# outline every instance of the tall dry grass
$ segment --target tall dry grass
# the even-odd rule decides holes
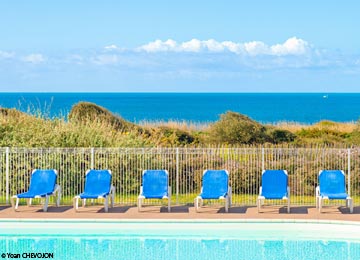
[[[293,133],[295,133],[302,130],[303,129],[313,129],[315,128],[321,130],[327,130],[345,133],[350,133],[357,129],[358,126],[356,122],[349,122],[341,123],[329,121],[322,121],[315,124],[305,124],[293,122],[280,122],[270,125],[282,130],[287,130]]]
[[[139,122],[139,125],[145,127],[150,128],[163,127],[167,127],[177,129],[188,132],[203,131],[207,131],[212,123],[210,122],[194,122],[182,120],[183,121],[171,120],[167,121],[163,120],[159,120],[151,121],[147,120],[143,120]]]
[[[137,132],[123,131],[116,131],[112,125],[107,122],[94,120],[90,120],[80,123],[67,121],[63,118],[50,119],[39,115],[30,115],[18,111],[14,109],[0,109],[0,147],[137,147],[152,146],[151,141]]]

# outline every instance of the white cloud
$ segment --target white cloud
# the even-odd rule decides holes
[[[222,44],[223,45],[225,49],[229,50],[229,51],[234,53],[239,54],[244,52],[244,46],[242,44],[233,42],[231,41],[223,41]]]
[[[278,44],[271,46],[271,51],[273,55],[277,55],[279,56],[286,55],[302,55],[306,53],[309,49],[310,48],[309,44],[305,41],[301,39],[295,38],[297,37],[292,37],[287,40],[282,44]]]
[[[176,41],[169,39],[166,41],[156,40],[154,41],[139,47],[137,50],[149,52],[157,52],[172,51],[176,51],[177,45]]]
[[[185,42],[179,43],[171,39],[165,41],[159,40],[159,39],[141,46],[137,48],[138,51],[153,52],[196,52],[194,53],[203,52],[223,52],[227,51],[233,53],[251,55],[249,56],[266,55],[280,56],[291,55],[304,55],[311,49],[309,44],[304,40],[295,37],[291,37],[282,44],[277,44],[270,46],[260,41],[256,41],[241,43],[227,41],[219,42],[213,39],[205,40],[205,41],[194,39]]]
[[[218,42],[213,39],[209,39],[211,40],[203,41],[203,45],[206,46],[207,49],[212,52],[220,52],[224,51],[225,47],[223,44],[223,43]]]
[[[38,64],[42,63],[46,61],[46,57],[45,57],[41,54],[29,54],[31,55],[24,56],[22,59],[23,61],[28,62],[34,64]]]
[[[269,51],[269,47],[264,43],[260,41],[251,41],[253,42],[244,43],[244,48],[247,54],[255,56],[257,55],[270,54],[271,54]]]
[[[196,39],[193,39],[187,42],[183,42],[180,46],[179,51],[192,52],[199,52],[202,48],[202,42],[200,40]]]
[[[119,48],[115,45],[113,44],[111,45],[105,46],[104,49],[107,50],[115,50]]]
[[[15,53],[11,52],[8,52],[0,51],[0,59],[6,59],[11,58],[15,56]]]
[[[112,51],[123,51],[126,49],[121,47],[120,47],[114,44],[110,44],[112,45],[108,45],[104,47],[104,50],[107,51],[111,52]]]

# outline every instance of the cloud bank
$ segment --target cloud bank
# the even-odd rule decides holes
[[[252,56],[263,55],[279,56],[294,55],[303,55],[311,51],[311,45],[306,41],[297,37],[293,37],[286,40],[284,43],[272,45],[268,45],[261,41],[255,41],[243,43],[239,43],[231,41],[225,41],[219,42],[213,39],[205,40],[192,39],[192,40],[180,43],[176,42],[175,40],[169,39],[165,41],[160,40],[156,40],[136,48],[137,51],[142,51],[150,53],[165,52],[183,52],[198,53],[203,52],[218,53],[227,52]]]
[[[99,48],[89,50],[81,49],[59,53],[18,53],[0,50],[0,66],[10,69],[13,63],[13,69],[25,68],[27,70],[42,69],[66,70],[65,65],[75,68],[79,67],[96,70],[100,67],[111,70],[114,74],[118,71],[127,71],[141,75],[145,73],[180,75],[205,75],[209,77],[215,74],[230,74],[245,70],[256,73],[260,71],[271,71],[288,69],[292,70],[301,69],[315,70],[334,69],[345,70],[358,73],[359,69],[359,56],[353,55],[344,55],[332,51],[318,49],[312,44],[305,40],[298,37],[291,37],[281,43],[269,44],[262,41],[237,42],[233,41],[218,41],[214,39],[203,40],[195,39],[182,42],[178,42],[172,39],[151,41],[145,44],[129,48],[112,43]]]

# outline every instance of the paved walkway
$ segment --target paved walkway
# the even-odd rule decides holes
[[[113,208],[110,208],[108,213],[105,213],[102,206],[95,205],[84,208],[80,208],[79,212],[75,212],[72,206],[61,206],[57,208],[53,206],[48,207],[48,212],[42,212],[41,206],[19,206],[17,213],[9,206],[0,206],[0,218],[62,218],[66,219],[70,218],[79,219],[83,218],[88,219],[286,219],[290,220],[299,219],[327,220],[360,221],[360,207],[355,207],[353,215],[349,213],[349,209],[342,207],[327,207],[323,209],[323,213],[319,213],[315,207],[292,207],[290,214],[286,213],[286,208],[282,207],[266,206],[261,213],[258,213],[256,207],[241,207],[235,206],[229,209],[229,213],[225,213],[223,207],[209,206],[201,208],[200,212],[195,212],[195,207],[179,206],[172,206],[172,213],[168,213],[166,207],[152,206],[145,206],[140,213],[135,206],[125,206],[117,205]]]

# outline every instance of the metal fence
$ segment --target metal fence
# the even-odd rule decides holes
[[[115,204],[135,204],[137,199],[141,183],[141,177],[143,169],[168,169],[170,176],[170,182],[172,189],[172,199],[174,204],[192,204],[195,197],[200,193],[202,173],[206,169],[227,169],[230,173],[230,180],[233,192],[233,205],[255,205],[261,183],[261,174],[263,169],[286,169],[289,174],[289,183],[291,191],[291,204],[296,205],[315,205],[315,188],[317,184],[318,172],[323,169],[342,169],[347,175],[348,192],[353,196],[355,206],[360,204],[360,149],[310,148],[280,148],[246,147],[244,148],[70,148],[33,148],[0,148],[0,203],[7,204],[11,195],[23,192],[28,188],[32,169],[39,168],[53,168],[59,171],[58,182],[62,188],[62,204],[71,204],[73,197],[82,192],[83,188],[85,173],[87,169],[111,169],[113,176],[113,183],[116,188]]]

